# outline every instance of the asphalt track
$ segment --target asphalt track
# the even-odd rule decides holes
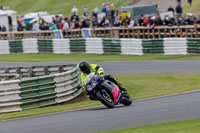
[[[96,63],[103,67],[105,71],[105,73],[114,74],[119,74],[140,73],[200,73],[200,60],[157,60],[153,61],[116,61],[96,62],[89,62],[92,63]],[[12,67],[27,66],[42,66],[53,65],[70,64],[79,63],[77,62],[55,62],[35,63],[13,63],[1,62],[0,64],[0,68]]]
[[[43,116],[28,118],[5,121],[0,122],[0,133],[66,133],[90,133],[101,131],[105,131],[117,129],[128,128],[139,126],[172,121],[185,120],[197,118],[200,118],[200,91],[196,91],[188,93],[180,94],[169,96],[136,101],[130,107],[119,106],[113,109],[108,109],[104,106],[81,110],[61,113]],[[200,71],[199,69],[200,61],[132,61],[130,62],[99,62],[100,65],[105,68],[107,73],[117,74],[120,73],[199,73]],[[15,64],[9,63],[6,66],[9,67],[9,64],[13,67],[16,65],[22,65],[21,63]],[[49,64],[45,63],[45,65],[53,65]],[[62,64],[65,62],[59,62]],[[67,62],[68,64],[73,62]],[[41,65],[40,63],[35,65]]]

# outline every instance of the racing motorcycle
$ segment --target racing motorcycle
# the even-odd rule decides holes
[[[93,72],[89,74],[84,78],[84,79],[83,83],[85,88],[86,93],[90,98],[90,99],[94,100],[98,100],[103,104],[109,108],[113,108],[118,104],[122,104],[126,106],[128,106],[132,104],[132,100],[130,96],[129,96],[127,92],[123,93],[125,92],[122,93],[117,85],[110,81],[105,79],[104,77],[99,77],[98,78],[97,73]]]

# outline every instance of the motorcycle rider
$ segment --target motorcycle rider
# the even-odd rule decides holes
[[[99,77],[103,77],[108,80],[116,84],[122,92],[122,93],[126,93],[126,88],[122,86],[119,82],[117,82],[115,78],[114,78],[110,75],[105,75],[104,72],[103,68],[101,67],[96,64],[90,64],[86,61],[82,61],[79,63],[79,67],[82,73],[81,74],[81,84],[83,87],[83,82],[85,77],[92,72],[96,72],[97,73]]]

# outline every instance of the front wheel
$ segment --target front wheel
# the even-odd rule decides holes
[[[97,100],[98,99],[100,101],[102,101],[100,102],[109,108],[114,108],[115,106],[115,105],[111,97],[107,91],[103,89],[99,91],[96,93]]]
[[[132,104],[132,100],[130,96],[128,94],[124,94],[126,95],[123,95],[123,101],[121,103],[126,106],[130,106]]]

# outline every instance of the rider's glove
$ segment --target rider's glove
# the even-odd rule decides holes
[[[100,78],[104,78],[105,74],[103,73],[101,73],[100,76]]]
[[[77,88],[80,89],[83,87],[80,85],[78,85]]]

